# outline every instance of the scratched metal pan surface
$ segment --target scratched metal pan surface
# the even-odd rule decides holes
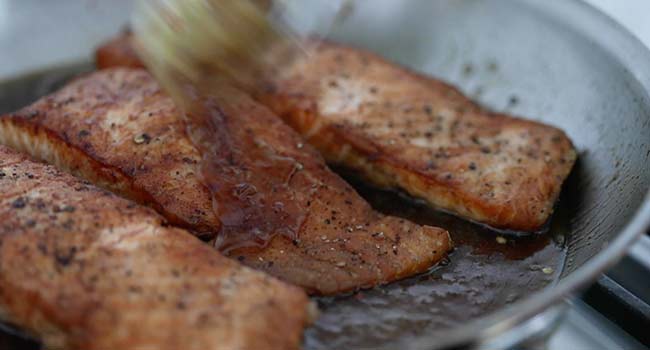
[[[497,239],[499,234],[432,210],[400,194],[375,190],[358,181],[354,175],[338,169],[379,210],[450,229],[457,246],[449,259],[425,274],[379,288],[336,298],[318,299],[323,315],[305,334],[305,349],[430,349],[484,346],[498,349],[522,340],[523,331],[512,330],[544,312],[594,279],[606,268],[617,261],[650,221],[648,193],[650,186],[650,55],[642,45],[616,23],[580,1],[492,0],[356,0],[354,12],[330,34],[334,39],[372,50],[406,66],[450,82],[489,108],[542,121],[564,129],[579,149],[579,160],[566,185],[547,233],[530,237]],[[26,70],[17,59],[14,77],[0,82],[0,113],[16,109],[56,88],[76,74],[92,69],[91,61]],[[57,28],[71,32],[61,45],[47,45],[55,57],[65,57],[66,52],[90,54],[99,41],[117,32],[127,14],[122,0],[119,6],[86,6],[82,21],[102,23],[92,39],[74,41],[80,19],[62,15]],[[8,26],[14,40],[0,40],[0,52],[11,52],[11,43],[39,45],[34,32]],[[37,349],[38,343],[19,339],[13,330],[0,335],[0,348]],[[78,14],[80,1],[64,0],[56,4]],[[15,6],[34,7],[34,1],[15,2]],[[2,73],[8,77],[12,71],[4,67]],[[115,25],[106,25],[106,18],[111,18]],[[53,59],[48,64],[69,60]]]

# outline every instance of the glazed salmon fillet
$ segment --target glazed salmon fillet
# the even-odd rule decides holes
[[[256,98],[274,111],[318,149],[328,162],[352,168],[380,187],[400,189],[425,200],[432,206],[496,228],[519,231],[539,231],[550,218],[562,186],[576,159],[576,151],[564,132],[551,126],[485,110],[448,84],[410,71],[369,52],[329,42],[312,40],[310,44],[316,48],[309,58],[282,70],[283,80],[270,84]],[[131,65],[138,60],[132,44],[132,37],[127,32],[96,52],[99,66]]]
[[[322,153],[329,162],[343,165],[358,171],[365,177],[381,187],[398,188],[425,200],[433,206],[499,229],[522,231],[539,231],[550,217],[564,181],[570,172],[576,158],[575,149],[565,133],[554,127],[485,110],[445,83],[409,71],[368,52],[328,42],[314,42],[315,51],[309,58],[292,66],[281,81],[269,85],[258,98],[291,125]]]
[[[13,150],[0,146],[0,298],[0,318],[24,329],[42,341],[46,348],[71,350],[142,349],[174,350],[181,349],[298,349],[313,308],[304,292],[228,259],[185,231],[163,226],[163,219],[151,209],[140,206],[41,163],[35,163]]]
[[[144,70],[117,68],[100,71],[78,79],[57,92],[20,111],[0,118],[0,142],[58,166],[129,198],[149,205],[160,212],[174,224],[180,224],[213,241],[227,255],[257,269],[304,288],[311,293],[331,294],[374,286],[425,271],[445,256],[452,245],[447,231],[376,213],[345,181],[328,169],[322,157],[294,131],[266,108],[235,89],[225,87],[209,110],[214,114],[207,124],[187,128],[182,114],[150,75]],[[208,134],[210,178],[206,177],[201,154],[187,134],[212,128],[215,134]]]

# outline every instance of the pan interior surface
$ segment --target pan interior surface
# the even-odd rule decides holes
[[[579,160],[566,184],[547,233],[530,237],[498,239],[499,234],[448,215],[430,210],[419,203],[399,194],[373,189],[357,180],[354,174],[338,169],[378,210],[405,217],[420,223],[440,226],[450,230],[457,247],[448,260],[423,275],[371,290],[336,298],[317,298],[322,311],[320,319],[306,332],[305,349],[390,348],[436,348],[449,330],[462,330],[469,321],[480,320],[506,307],[516,306],[537,292],[556,285],[609,245],[625,227],[642,205],[650,184],[650,103],[647,90],[626,61],[619,59],[619,53],[601,43],[621,30],[614,25],[599,27],[600,39],[574,23],[574,19],[593,16],[571,12],[591,9],[583,6],[564,6],[574,1],[550,2],[495,0],[357,0],[350,16],[331,33],[333,39],[365,48],[419,71],[452,83],[473,98],[491,109],[538,120],[562,128],[574,142],[579,152]],[[52,91],[76,74],[92,69],[90,63],[49,69],[0,84],[0,113],[13,111]]]

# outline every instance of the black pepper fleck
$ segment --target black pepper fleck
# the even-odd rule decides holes
[[[13,201],[11,207],[17,209],[21,209],[25,207],[26,205],[26,199],[21,197]]]
[[[64,253],[62,252],[57,252],[55,255],[55,259],[58,264],[65,267],[69,265],[73,259],[77,251],[77,247],[71,247],[68,251]]]

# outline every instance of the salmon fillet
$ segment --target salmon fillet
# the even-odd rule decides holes
[[[576,159],[575,149],[564,132],[551,126],[485,110],[448,84],[413,72],[391,63],[372,53],[328,42],[312,41],[317,50],[304,61],[283,70],[283,80],[269,85],[267,91],[255,97],[274,111],[318,149],[328,162],[349,167],[381,187],[402,189],[412,195],[426,200],[430,205],[495,228],[519,231],[539,231],[551,216],[562,186]],[[100,67],[131,64],[137,56],[132,46],[132,38],[128,33],[114,39],[111,44],[99,50],[105,58],[97,61]]]
[[[576,152],[570,140],[561,130],[547,125],[487,111],[447,84],[409,71],[368,52],[328,42],[316,42],[314,55],[290,67],[283,80],[270,85],[258,98],[297,130],[330,161],[356,170],[379,186],[397,188],[424,199],[433,206],[497,228],[521,231],[536,231],[541,229],[552,213],[563,182],[568,175],[576,158]]]
[[[304,144],[300,136],[266,108],[235,89],[224,88],[212,110],[215,114],[211,128],[216,132],[207,142],[215,147],[209,152],[212,177],[207,181],[203,174],[201,154],[189,139],[182,115],[150,75],[144,70],[118,68],[97,72],[76,80],[61,90],[18,112],[0,118],[0,142],[52,163],[135,200],[149,204],[175,224],[181,223],[207,237],[217,236],[216,242],[230,257],[304,288],[311,293],[330,294],[374,286],[425,271],[442,258],[451,247],[450,235],[443,229],[417,225],[411,222],[377,213],[345,182],[330,170],[315,149]],[[203,128],[188,128],[200,132]]]
[[[71,350],[140,349],[176,350],[181,349],[298,349],[309,315],[310,303],[304,292],[226,258],[185,231],[163,226],[161,217],[149,209],[123,199],[46,165],[34,162],[12,150],[0,145],[0,318],[25,329],[42,340],[46,348]]]

